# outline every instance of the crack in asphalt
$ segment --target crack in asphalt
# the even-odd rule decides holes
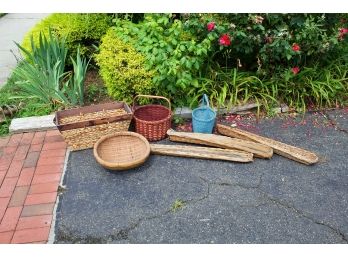
[[[241,183],[237,183],[221,182],[210,182],[210,184],[218,186],[222,186],[235,187],[239,187],[245,189],[257,189],[261,186],[262,182],[262,179],[264,175],[263,172],[259,177],[258,182],[255,186],[242,184]]]
[[[260,189],[263,179],[264,174],[261,174],[256,185],[251,186],[240,183],[218,182],[210,182],[202,177],[198,177],[207,184],[207,189],[205,194],[201,198],[189,200],[182,201],[187,205],[192,203],[196,203],[202,201],[206,199],[210,196],[211,186],[216,186],[239,187],[248,190],[256,190],[262,194],[263,199],[274,204],[279,208],[282,207],[288,209],[304,218],[308,219],[314,223],[328,228],[337,235],[345,242],[348,243],[347,236],[337,228],[335,228],[330,225],[320,221],[318,221],[306,214],[302,211],[278,199],[270,197],[268,194]],[[144,221],[159,218],[166,214],[171,213],[171,210],[166,210],[165,212],[149,217],[145,217],[140,219],[132,225],[124,229],[119,231],[115,239],[128,239],[129,241],[128,233],[132,230],[136,228]],[[245,205],[240,207],[259,207],[267,204],[266,202],[262,202],[255,205]],[[123,236],[127,234],[127,237]]]
[[[113,235],[108,236],[113,240],[119,241],[120,240],[127,240],[131,243],[133,242],[129,236],[130,232],[138,227],[142,222],[154,219],[160,218],[165,215],[170,213],[172,212],[171,208],[166,210],[158,214],[146,217],[139,218],[138,220],[129,226],[123,229],[119,230],[115,236]],[[191,203],[195,203],[201,201],[202,201],[208,198],[210,194],[210,186],[209,182],[205,179],[201,177],[198,177],[205,182],[207,186],[206,193],[201,197],[197,199],[183,200],[183,201],[186,205]]]
[[[259,190],[263,195],[265,198],[265,200],[267,200],[271,202],[277,206],[278,208],[282,207],[288,209],[293,212],[296,213],[302,217],[303,217],[311,221],[316,224],[324,226],[328,228],[333,232],[339,236],[345,243],[348,243],[348,240],[345,234],[337,228],[335,228],[332,226],[321,221],[318,221],[314,218],[310,216],[303,211],[298,209],[293,206],[286,203],[285,202],[275,198],[270,197],[268,194],[263,191],[259,189]]]
[[[316,224],[327,227],[328,228],[337,235],[345,242],[348,243],[348,239],[344,233],[341,230],[321,221],[319,221],[305,213],[305,212],[294,207],[281,201],[278,199],[270,197],[267,193],[260,189],[263,179],[264,174],[261,174],[258,181],[257,185],[253,186],[249,186],[239,183],[217,182],[209,182],[206,180],[200,177],[201,179],[206,181],[209,185],[222,186],[235,187],[239,187],[248,190],[252,190],[250,189],[256,190],[261,193],[264,199],[265,200],[277,205],[277,207],[281,206],[290,210],[311,221]],[[255,208],[268,204],[264,202],[262,202],[255,205],[247,205],[243,206],[243,205],[240,207],[257,207]]]
[[[305,213],[305,212],[294,207],[279,199],[271,197],[267,193],[260,189],[263,179],[264,174],[260,174],[259,180],[257,184],[253,186],[247,185],[240,183],[218,182],[210,182],[206,179],[202,177],[198,177],[206,184],[206,191],[203,196],[197,199],[183,200],[186,205],[203,201],[210,197],[211,186],[230,187],[239,187],[248,190],[255,190],[259,192],[263,197],[266,202],[262,202],[255,205],[241,205],[241,207],[259,207],[265,205],[269,202],[275,205],[279,208],[285,208],[307,219],[316,224],[326,227],[335,234],[339,237],[346,243],[348,243],[348,239],[344,233],[341,230],[321,221],[319,221]],[[96,244],[104,243],[108,243],[114,241],[118,241],[125,240],[131,243],[137,243],[129,236],[130,232],[140,226],[142,222],[160,218],[172,212],[171,208],[157,214],[146,217],[139,218],[137,221],[133,222],[125,228],[119,230],[114,234],[108,235],[104,237],[95,237],[91,236],[81,237],[77,237],[74,235],[67,229],[61,230],[58,237],[55,241],[64,241],[72,243],[79,243],[83,242],[90,243],[98,243]]]

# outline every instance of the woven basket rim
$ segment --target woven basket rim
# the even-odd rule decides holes
[[[115,170],[124,170],[137,167],[146,161],[150,154],[150,145],[148,141],[145,137],[140,134],[133,132],[128,131],[124,131],[122,132],[118,132],[106,135],[102,137],[94,144],[93,151],[94,156],[99,164],[108,169]],[[98,153],[98,149],[99,145],[108,139],[113,137],[117,137],[119,136],[131,136],[139,138],[139,140],[143,141],[145,144],[146,148],[142,157],[136,160],[131,162],[121,163],[117,163],[106,161],[101,158]]]
[[[133,110],[133,118],[138,121],[141,122],[148,124],[154,124],[166,122],[169,118],[170,120],[172,116],[172,111],[168,108],[162,105],[154,104],[150,104],[146,105],[135,108],[135,110]],[[148,109],[154,107],[154,106],[159,107],[165,109],[169,111],[169,115],[163,119],[159,120],[149,121],[144,120],[136,116],[136,112],[140,109]]]

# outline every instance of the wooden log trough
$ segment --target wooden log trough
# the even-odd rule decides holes
[[[232,138],[225,136],[216,135],[212,134],[196,133],[184,132],[177,132],[171,129],[166,132],[167,133],[171,141],[179,142],[183,142],[202,145],[211,146],[226,149],[232,149],[252,153],[255,157],[264,158],[268,159],[272,157],[273,153],[273,149],[271,147],[258,143],[248,141],[240,139]]]
[[[284,143],[265,137],[260,136],[237,128],[232,128],[221,124],[217,124],[217,129],[219,133],[230,137],[237,138],[250,141],[259,143],[272,148],[275,153],[282,156],[293,160],[307,165],[311,165],[317,163],[319,158],[315,153],[293,146]]]
[[[253,162],[253,154],[247,152],[235,150],[215,148],[180,145],[171,145],[155,144],[151,144],[151,153],[154,154],[174,156],[193,158],[210,159],[238,162],[246,163],[244,162]]]

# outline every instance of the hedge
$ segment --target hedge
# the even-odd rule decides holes
[[[100,52],[96,56],[96,61],[100,68],[100,73],[107,88],[109,95],[113,97],[116,100],[130,103],[135,95],[140,94],[150,94],[154,92],[154,87],[152,82],[152,78],[154,73],[153,71],[147,71],[144,67],[145,57],[136,51],[134,47],[130,44],[126,43],[117,37],[114,30],[110,29],[102,39],[102,42],[100,46]]]
[[[58,14],[53,14],[45,18],[27,33],[22,43],[23,48],[30,49],[31,44],[30,40],[31,34],[33,37],[34,43],[38,43],[40,32],[48,36],[49,27],[59,38],[65,38],[69,50],[69,54],[75,56],[78,47],[80,46],[80,53],[86,56],[90,56],[94,51],[93,45],[98,45],[101,37],[105,34],[107,30],[112,24],[112,20],[113,16],[108,14],[66,14],[56,13]]]

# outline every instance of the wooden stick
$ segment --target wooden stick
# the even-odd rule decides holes
[[[224,135],[232,137],[251,141],[260,143],[268,146],[273,148],[275,153],[298,162],[308,165],[310,165],[318,162],[318,158],[317,155],[309,151],[293,146],[284,143],[268,138],[257,135],[249,132],[219,124],[217,124],[217,128],[218,132]]]
[[[272,148],[261,144],[243,140],[237,139],[233,139],[229,137],[217,135],[200,133],[177,132],[171,129],[167,131],[167,133],[171,141],[183,142],[204,145],[212,146],[220,148],[229,149],[241,150],[246,152],[253,153],[255,157],[266,158],[271,158],[273,154]]]
[[[155,154],[175,156],[193,158],[210,159],[230,161],[237,162],[253,162],[253,154],[241,151],[216,148],[191,146],[175,145],[150,144],[151,149],[151,153]]]

